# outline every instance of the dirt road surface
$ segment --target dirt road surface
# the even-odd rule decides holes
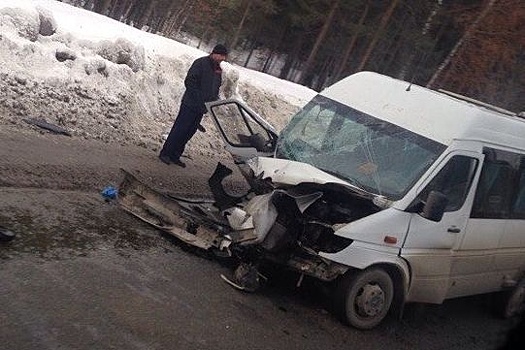
[[[121,210],[117,205],[105,202],[99,192],[107,185],[117,186],[120,180],[120,168],[130,170],[155,187],[175,192],[190,193],[207,192],[206,181],[218,159],[189,159],[187,169],[162,164],[152,150],[133,146],[128,147],[58,135],[28,127],[0,125],[0,225],[18,233],[13,242],[0,244],[0,349],[288,349],[497,349],[512,323],[493,317],[487,296],[456,299],[441,305],[409,306],[402,321],[390,320],[372,331],[359,331],[343,325],[327,310],[322,294],[308,283],[297,290],[293,276],[286,276],[268,284],[258,294],[243,294],[222,282],[219,275],[229,270],[228,266],[188,249]],[[231,187],[236,186],[238,180],[232,180]]]

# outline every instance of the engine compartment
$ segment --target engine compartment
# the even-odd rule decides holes
[[[323,280],[333,280],[347,269],[320,257],[319,252],[335,253],[349,246],[352,240],[336,235],[335,231],[340,227],[381,210],[370,199],[336,183],[326,183],[322,184],[305,182],[294,185],[273,182],[271,178],[261,174],[254,173],[253,168],[244,166],[241,171],[250,185],[250,189],[243,197],[233,197],[228,195],[222,184],[223,180],[233,172],[219,162],[209,182],[216,204],[228,219],[232,208],[225,208],[230,205],[243,212],[244,218],[249,217],[253,219],[250,227],[243,230],[254,230],[254,239],[231,245],[230,250],[245,264],[256,266],[267,259]],[[229,229],[233,232],[244,231],[233,224]]]

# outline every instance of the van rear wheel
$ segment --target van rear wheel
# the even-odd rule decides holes
[[[371,268],[360,272],[346,274],[340,282],[337,288],[335,300],[337,310],[344,322],[358,329],[369,329],[373,328],[383,321],[389,310],[393,300],[394,288],[393,282],[388,273],[379,268]]]

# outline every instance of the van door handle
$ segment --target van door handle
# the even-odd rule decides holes
[[[451,227],[449,227],[447,231],[447,232],[454,233],[460,233],[461,231],[461,229],[457,227],[453,226]]]

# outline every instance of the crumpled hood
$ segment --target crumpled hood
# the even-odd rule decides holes
[[[327,173],[309,164],[285,159],[262,157],[258,157],[250,159],[246,162],[253,171],[255,176],[262,176],[263,179],[270,178],[274,184],[295,185],[302,183],[310,183],[325,184],[330,183],[339,184],[361,194],[366,194],[370,197],[370,194],[353,185],[348,182]]]

